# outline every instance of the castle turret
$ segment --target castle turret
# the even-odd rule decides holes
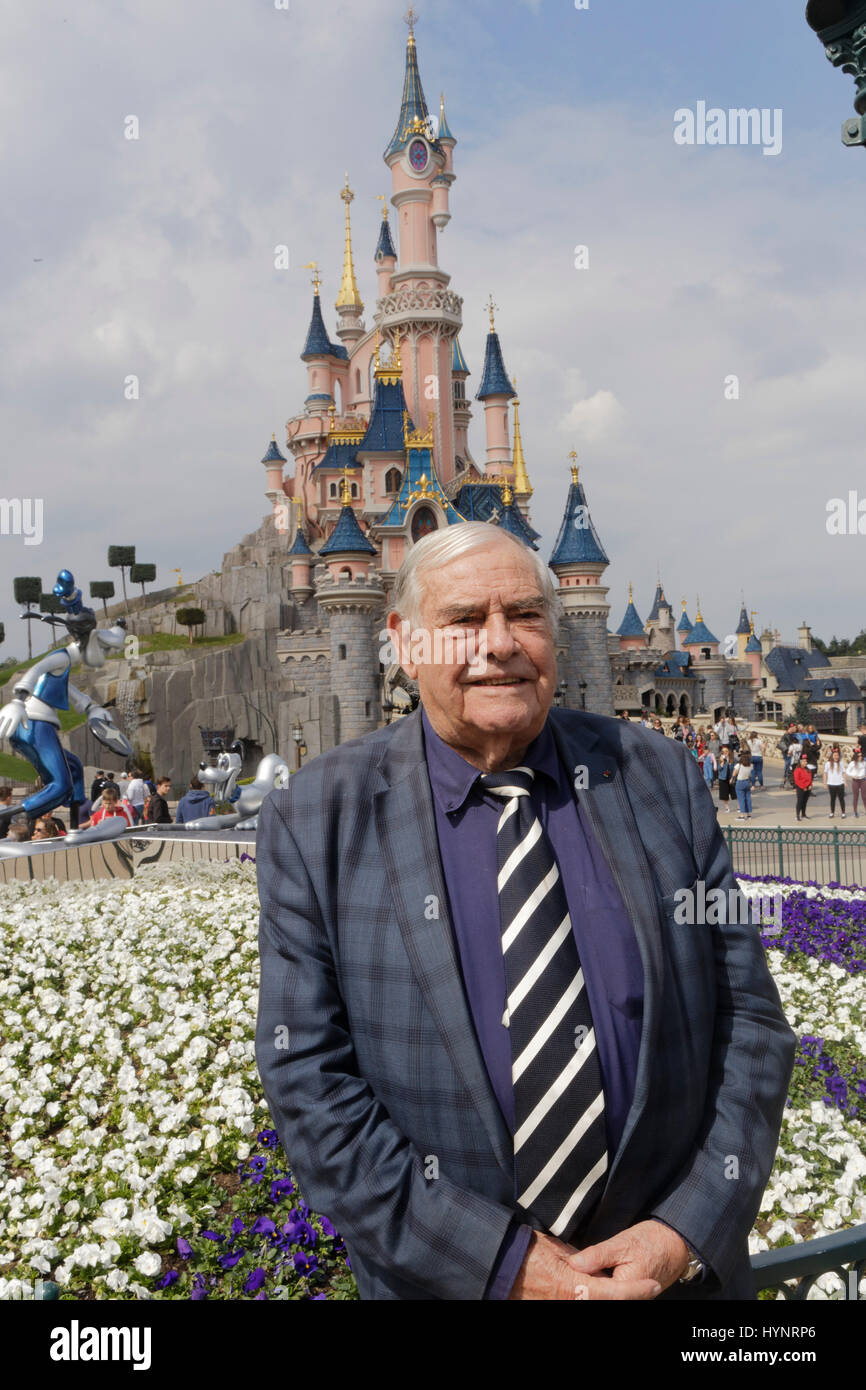
[[[682,613],[676,629],[680,649],[684,650],[684,642],[694,625],[688,616],[687,609],[687,601],[685,597],[682,600]]]
[[[745,608],[744,598],[741,604],[741,608],[737,626],[735,630],[737,638],[737,660],[743,660],[744,659],[751,630],[750,622],[748,614]]]
[[[355,195],[350,188],[347,171],[345,185],[339,194],[345,205],[345,241],[343,274],[339,293],[335,303],[338,314],[337,334],[344,343],[354,343],[364,335],[363,312],[363,304],[355,277],[351,239],[350,204]]]
[[[319,552],[318,559],[327,563],[327,573],[317,566],[316,597],[329,625],[331,688],[337,699],[339,714],[338,742],[359,736],[377,727],[379,720],[379,670],[376,623],[382,620],[385,595],[379,576],[371,570],[371,561],[377,551],[360,528],[351,502],[347,470],[341,485],[341,510],[334,530]]]
[[[530,548],[534,550],[538,549],[535,538],[537,535],[527,524],[515,502],[515,495],[510,485],[506,482],[501,488],[502,510],[495,519],[496,524],[519,539]]]
[[[388,218],[388,207],[384,195],[379,195],[383,202],[381,223],[374,257],[377,269],[378,283],[378,294],[380,298],[390,293],[392,286],[392,275],[396,267],[397,259]]]
[[[640,619],[633,601],[633,586],[629,582],[629,589],[628,602],[623,619],[617,631],[617,635],[620,639],[620,650],[639,650],[644,648],[645,644],[644,626]]]
[[[692,652],[694,661],[698,655],[704,655],[707,651],[711,655],[718,655],[719,640],[708,628],[703,620],[698,600],[695,623],[683,642],[683,649]]]
[[[514,413],[513,446],[514,493],[521,511],[527,516],[529,509],[529,500],[533,491],[529,478],[523,448],[519,417],[519,409],[520,401],[515,393],[512,403]],[[513,384],[516,392],[517,383],[515,378]]]
[[[495,306],[491,297],[488,305],[490,327],[487,338],[482,380],[475,398],[484,401],[486,440],[486,470],[488,474],[500,475],[512,466],[512,457],[509,439],[508,416],[508,403],[516,394],[508,377],[503,359],[499,337],[495,330],[494,314]]]
[[[314,295],[310,323],[301,359],[307,364],[309,392],[304,405],[308,413],[318,413],[336,401],[335,386],[337,381],[344,385],[349,354],[345,346],[331,342],[326,329],[321,309],[320,292],[321,281],[316,268],[314,272]]]
[[[571,482],[562,523],[549,563],[559,582],[558,593],[563,611],[563,619],[558,642],[561,676],[567,683],[567,705],[609,715],[613,714],[613,690],[607,631],[609,606],[605,601],[608,590],[599,582],[609,562],[594,527],[577,467],[573,465]]]
[[[754,678],[759,684],[761,676],[761,667],[763,656],[762,644],[755,633],[754,622],[750,620],[750,631],[748,640],[745,647],[744,658],[751,666]]]
[[[267,471],[266,495],[274,507],[285,502],[285,493],[283,485],[283,470],[286,460],[276,443],[276,435],[272,434],[271,441],[266,452],[261,461]]]
[[[297,527],[294,541],[288,552],[291,563],[291,580],[293,597],[300,602],[305,601],[314,592],[311,580],[311,567],[316,557],[309,544],[300,520],[301,504],[299,499],[292,499],[296,504],[298,511]]]

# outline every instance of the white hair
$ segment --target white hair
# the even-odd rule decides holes
[[[432,571],[468,554],[499,544],[514,546],[523,557],[529,560],[538,582],[546,616],[555,638],[558,629],[560,606],[550,570],[539,554],[509,532],[487,522],[465,522],[452,525],[428,534],[411,547],[397,574],[391,598],[391,609],[414,626],[419,622],[422,597],[422,580]]]

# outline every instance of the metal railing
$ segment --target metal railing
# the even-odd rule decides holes
[[[758,877],[786,877],[825,885],[832,882],[854,887],[866,887],[866,829],[841,830],[837,827],[814,829],[771,827],[762,828],[722,826],[735,873]]]
[[[780,1291],[787,1300],[801,1301],[807,1299],[818,1278],[823,1274],[837,1274],[842,1286],[841,1294],[828,1296],[847,1301],[860,1300],[859,1286],[866,1273],[866,1223],[850,1229],[756,1255],[751,1260],[756,1292],[772,1289]],[[788,1281],[797,1281],[793,1287],[788,1287]]]

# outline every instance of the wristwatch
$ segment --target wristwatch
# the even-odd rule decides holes
[[[678,1283],[685,1284],[690,1283],[702,1274],[704,1270],[704,1266],[703,1262],[696,1254],[692,1247],[685,1241],[690,1255],[689,1263],[685,1272],[679,1279]]]

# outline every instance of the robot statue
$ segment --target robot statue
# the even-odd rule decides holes
[[[69,806],[71,827],[76,829],[78,805],[85,799],[82,764],[78,757],[62,747],[59,736],[60,724],[56,711],[72,708],[86,716],[91,733],[106,747],[125,759],[135,756],[130,743],[113,722],[109,713],[68,681],[71,668],[80,663],[91,668],[102,668],[108,652],[122,650],[126,639],[125,621],[120,619],[109,629],[99,629],[94,611],[83,605],[81,592],[69,570],[61,570],[53,590],[64,611],[64,615],[22,614],[22,619],[36,619],[65,628],[72,639],[66,647],[53,650],[16,679],[12,698],[0,711],[0,739],[8,738],[15,752],[26,758],[38,772],[42,787],[19,803],[0,809],[0,817],[10,818],[22,812],[31,816],[51,811],[60,806]]]

